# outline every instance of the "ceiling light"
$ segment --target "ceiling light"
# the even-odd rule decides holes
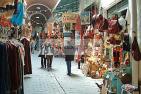
[[[35,17],[38,19],[39,19],[39,17]]]
[[[36,9],[40,10],[41,8],[40,7],[36,7]]]

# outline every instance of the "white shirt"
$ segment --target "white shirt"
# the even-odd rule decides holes
[[[48,51],[47,55],[53,55],[53,53],[51,51],[51,47],[48,47]]]

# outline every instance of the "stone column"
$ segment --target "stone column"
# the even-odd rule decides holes
[[[141,50],[141,5],[140,7],[141,3],[141,0],[137,0],[137,15],[138,21],[137,19],[138,23],[137,21],[138,26],[137,30],[138,29],[137,31],[137,35],[138,41],[140,48],[140,52]],[[139,63],[139,82],[140,82],[141,82],[141,60]],[[141,83],[140,83],[138,84],[141,84]],[[141,90],[140,89],[140,91],[141,91]]]
[[[130,22],[131,20],[130,25],[130,31],[129,29],[130,34],[131,44],[133,43],[133,38],[134,40],[133,34],[134,36],[133,31],[135,31],[137,36],[137,12],[136,0],[128,0],[129,2],[129,10]],[[136,86],[138,86],[138,79],[139,77],[138,78],[139,70],[139,66],[138,68],[139,63],[135,61],[133,57],[132,56],[131,54],[130,56],[130,60],[132,64],[132,84]],[[132,94],[139,94],[139,92],[135,92]]]

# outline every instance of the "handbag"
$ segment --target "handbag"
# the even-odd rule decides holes
[[[141,59],[141,54],[137,40],[137,38],[135,36],[132,44],[131,52],[133,57],[136,61],[140,61]]]
[[[130,74],[126,74],[122,76],[121,75],[121,79],[120,77],[122,83],[125,84],[131,84],[132,82],[132,76]]]

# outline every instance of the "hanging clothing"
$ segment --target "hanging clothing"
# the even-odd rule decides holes
[[[32,70],[31,59],[31,55],[30,42],[28,39],[24,38],[21,40],[21,42],[24,46],[25,54],[24,61],[25,63],[24,68],[24,72],[25,76],[27,74],[32,74]]]
[[[12,24],[21,26],[23,24],[24,12],[24,5],[22,1],[19,1],[17,4],[17,8],[16,12],[11,19],[11,22]]]
[[[23,83],[23,69],[24,63],[22,59],[21,60],[22,56],[20,52],[21,47],[22,49],[22,45],[16,44],[13,42],[11,44],[11,41],[6,41],[8,42],[0,42],[0,70],[0,94],[24,94]]]

